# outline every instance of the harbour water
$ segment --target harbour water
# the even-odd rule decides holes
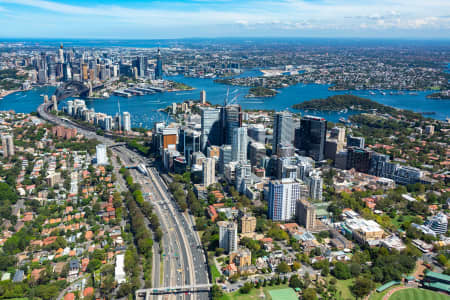
[[[131,113],[133,127],[142,127],[151,128],[154,122],[167,120],[167,115],[158,111],[158,109],[164,108],[175,102],[180,102],[192,99],[199,99],[199,92],[204,89],[207,96],[207,100],[213,104],[224,104],[228,88],[229,90],[228,102],[239,104],[245,109],[266,110],[292,110],[293,104],[317,98],[323,98],[334,95],[348,92],[337,92],[329,91],[327,85],[307,84],[300,84],[282,89],[274,98],[245,98],[249,88],[230,86],[214,83],[213,79],[191,78],[180,76],[166,78],[187,84],[196,89],[192,91],[170,92],[126,98],[115,96],[105,99],[85,100],[89,108],[93,107],[95,111],[115,115],[118,110],[119,100],[121,111],[127,111]],[[436,112],[429,116],[443,121],[450,116],[450,100],[441,100],[427,99],[426,95],[432,92],[420,92],[414,93],[404,92],[400,94],[395,91],[371,91],[351,91],[352,94],[371,99],[380,103],[398,108],[407,109],[419,112]],[[41,94],[53,94],[54,87],[43,87],[28,91],[11,94],[0,100],[0,110],[11,110],[28,113],[34,111],[43,100]],[[301,113],[321,116],[332,122],[337,122],[340,117],[346,118],[350,115],[358,112],[349,111],[345,113],[333,112],[315,112],[310,111]],[[240,76],[258,76],[260,71],[249,71]],[[60,107],[64,106],[65,102],[60,103]]]

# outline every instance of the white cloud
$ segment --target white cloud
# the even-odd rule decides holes
[[[193,3],[171,2],[162,1],[156,2],[136,8],[114,5],[96,5],[95,2],[87,6],[64,4],[56,1],[38,0],[0,0],[9,9],[8,4],[13,4],[37,8],[32,12],[14,9],[14,14],[19,18],[35,18],[35,20],[55,19],[66,20],[72,18],[78,18],[93,30],[100,25],[123,24],[143,28],[203,28],[211,30],[230,25],[236,25],[241,26],[242,30],[259,30],[263,33],[272,31],[296,31],[305,29],[316,30],[352,31],[358,28],[384,30],[393,28],[400,29],[439,28],[446,29],[450,28],[450,18],[440,17],[437,23],[437,16],[430,14],[439,12],[442,16],[450,15],[450,1],[440,0],[388,0],[364,1],[322,0],[318,1],[296,0],[258,0],[238,1],[223,0],[219,1],[197,0]],[[0,13],[6,9],[0,7]]]

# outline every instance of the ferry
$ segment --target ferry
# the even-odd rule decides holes
[[[339,122],[344,123],[344,124],[348,123],[348,119],[347,121],[344,117],[340,117],[342,118],[339,118]]]

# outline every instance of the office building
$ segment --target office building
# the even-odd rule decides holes
[[[312,157],[316,161],[321,161],[324,159],[325,149],[326,134],[327,126],[327,121],[323,118],[312,116],[306,116],[301,119],[300,128],[296,132],[296,147],[303,152],[308,156]]]
[[[56,96],[57,95],[52,95],[51,100],[52,98],[52,110],[57,112],[58,110],[58,102]]]
[[[241,127],[237,128],[233,128],[232,142],[232,161],[247,161],[247,153],[248,143],[247,128],[245,127]]]
[[[251,183],[251,166],[249,162],[247,161],[240,161],[236,164],[235,169],[235,186],[236,190],[240,193],[245,193],[246,189]]]
[[[207,146],[214,145],[221,145],[222,137],[221,126],[220,121],[221,113],[220,109],[212,108],[201,108],[201,129],[202,139],[201,143],[202,147],[202,151],[206,150]]]
[[[362,148],[354,147],[349,147],[347,150],[347,164],[346,169],[354,169],[359,172],[368,173],[370,168],[371,162],[372,151],[366,150]]]
[[[222,145],[220,148],[219,165],[219,169],[220,173],[224,173],[225,167],[225,165],[231,162],[232,160],[232,146],[230,145]]]
[[[97,165],[108,165],[107,148],[105,144],[100,144],[96,146],[96,155]]]
[[[14,156],[15,153],[13,136],[11,135],[3,135],[2,138],[2,142],[3,156],[5,157],[9,157]]]
[[[123,112],[123,130],[126,132],[130,132],[131,130],[131,120],[130,113],[128,112]]]
[[[221,118],[222,126],[221,124],[223,135],[223,144],[232,144],[233,141],[234,129],[242,127],[242,114],[240,105],[228,105],[221,108]]]
[[[215,183],[215,159],[211,158],[205,158],[202,163],[203,171],[203,184],[206,188],[207,187],[210,185]]]
[[[339,152],[339,142],[335,139],[327,139],[325,143],[325,149],[324,158],[326,159],[330,159],[334,161],[336,156],[336,153]]]
[[[120,114],[118,113],[117,112],[114,118],[114,127],[117,131],[121,131],[123,127],[122,124],[122,118]]]
[[[291,112],[279,112],[275,114],[273,121],[273,129],[272,150],[272,154],[278,154],[278,148],[279,144],[288,145],[292,145],[294,140],[294,123]]]
[[[264,144],[257,142],[251,142],[248,148],[248,154],[250,162],[252,166],[258,166],[262,165],[262,160],[266,155],[266,149]]]
[[[201,147],[200,142],[201,134],[200,132],[187,127],[184,127],[180,129],[180,136],[179,149],[187,160],[188,165],[191,165],[191,157],[192,153],[201,151]]]
[[[254,125],[250,125],[248,128],[248,136],[255,141],[260,143],[265,144],[266,135],[266,131],[263,124],[255,124]]]
[[[206,104],[206,91],[204,90],[203,89],[200,93],[200,103],[202,104]]]
[[[296,202],[300,197],[301,193],[300,188],[300,182],[290,179],[284,179],[282,180],[274,180],[270,181],[269,186],[269,199],[268,214],[269,218],[275,221],[288,221],[294,218],[296,214]]]
[[[161,53],[159,48],[158,50],[157,53],[157,60],[155,70],[155,79],[163,79],[163,65]]]
[[[355,147],[359,148],[364,149],[365,145],[365,138],[363,137],[355,137],[351,135],[348,135],[347,138],[347,147]]]
[[[219,247],[224,249],[226,253],[230,253],[235,251],[239,248],[237,248],[238,242],[237,229],[237,225],[233,222],[219,221],[221,222],[217,222],[217,223],[219,227]]]

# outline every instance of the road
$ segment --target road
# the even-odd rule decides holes
[[[191,219],[186,217],[178,208],[174,200],[170,194],[159,173],[155,168],[149,167],[149,177],[134,170],[130,170],[135,182],[139,182],[143,188],[143,192],[152,195],[152,197],[146,197],[146,201],[150,201],[155,208],[155,212],[158,216],[164,233],[162,242],[163,258],[163,282],[159,285],[159,264],[154,260],[153,272],[154,276],[153,281],[154,287],[161,287],[178,286],[209,283],[208,268],[205,254],[201,246],[201,242],[192,224]],[[114,140],[97,134],[85,128],[80,127],[78,124],[66,119],[62,119],[47,112],[48,104],[43,104],[38,107],[38,115],[42,118],[52,123],[70,128],[76,128],[79,133],[90,139],[96,139],[100,142],[108,146],[114,145]],[[146,158],[122,146],[111,148],[121,159],[126,164],[144,163],[146,166],[149,162]],[[188,300],[193,299],[209,299],[209,292],[199,292],[191,294],[166,295],[163,299],[184,299]],[[156,296],[152,299],[162,299],[161,296]],[[123,183],[119,181],[119,184],[123,185]]]

